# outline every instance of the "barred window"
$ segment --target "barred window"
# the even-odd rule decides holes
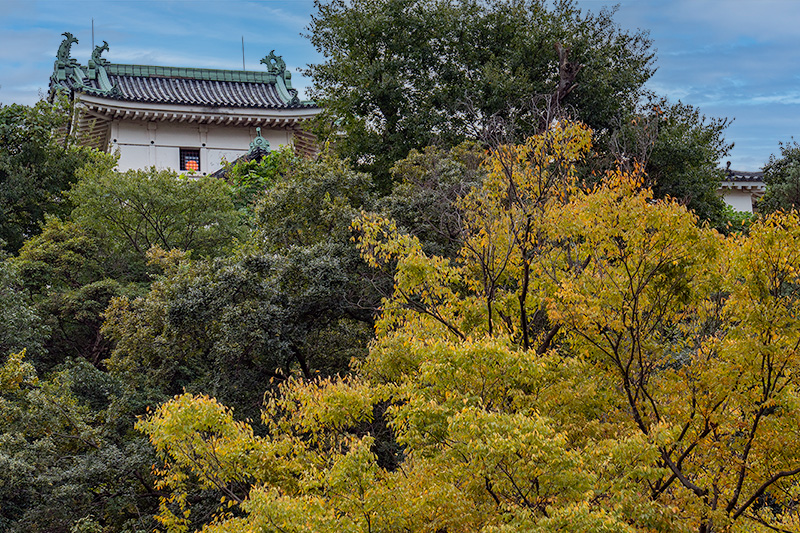
[[[197,149],[182,149],[180,151],[180,170],[185,171],[192,171],[196,172],[200,171],[200,151]]]

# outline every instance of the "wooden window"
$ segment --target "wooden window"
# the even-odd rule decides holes
[[[180,171],[189,171],[200,172],[200,151],[197,149],[182,149],[180,151]]]

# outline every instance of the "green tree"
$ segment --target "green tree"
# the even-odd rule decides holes
[[[233,255],[213,260],[188,260],[175,252],[156,259],[166,265],[165,275],[158,279],[144,298],[117,298],[106,313],[105,333],[117,343],[109,363],[114,373],[151,391],[160,402],[184,390],[215,395],[247,416],[257,416],[267,384],[298,375],[308,378],[346,371],[351,357],[363,357],[372,334],[373,314],[380,299],[368,280],[360,277],[367,269],[351,239],[350,224],[370,200],[368,176],[351,171],[341,160],[324,159],[294,163],[263,196],[256,209],[254,234]]]
[[[351,356],[362,355],[371,333],[370,326],[348,316],[348,303],[341,292],[353,283],[347,278],[353,269],[330,253],[335,250],[317,247],[312,250],[293,250],[283,256],[252,254],[222,260],[184,262],[155,283],[145,298],[115,300],[107,311],[104,331],[116,344],[109,363],[112,373],[152,394],[156,404],[184,390],[216,395],[245,416],[256,416],[270,381],[279,382],[293,375],[311,377],[319,372],[326,374],[346,370]]]
[[[651,95],[638,111],[626,117],[621,125],[606,138],[602,138],[598,141],[611,146],[601,150],[613,155],[616,162],[633,171],[636,164],[640,165],[647,177],[643,184],[652,189],[655,198],[673,198],[685,205],[704,221],[719,229],[723,229],[726,222],[725,203],[717,192],[724,174],[718,163],[728,154],[733,145],[725,142],[723,134],[730,122],[725,119],[710,119],[702,115],[697,108],[680,102],[674,103]]]
[[[765,195],[758,203],[758,208],[766,213],[774,212],[781,209],[786,210],[797,209],[800,204],[800,144],[795,142],[780,144],[781,158],[772,154],[764,168],[764,181],[767,187]]]
[[[94,522],[105,530],[134,533],[151,532],[155,524],[152,516],[157,506],[150,470],[153,459],[152,451],[140,437],[128,434],[133,421],[133,414],[114,399],[120,392],[122,384],[84,361],[69,361],[43,379],[26,360],[23,352],[9,355],[0,366],[0,406],[4,415],[0,418],[0,464],[4,470],[0,487],[0,529],[14,533],[67,533],[79,526]]]
[[[653,73],[651,45],[646,33],[622,31],[613,20],[613,12],[605,10],[597,14],[583,12],[570,1],[506,0],[501,2],[418,0],[334,2],[319,1],[309,29],[311,42],[325,56],[325,62],[309,66],[307,73],[313,78],[312,97],[323,107],[316,130],[322,139],[334,135],[336,151],[372,173],[379,187],[388,192],[390,184],[389,168],[412,150],[432,144],[452,146],[466,139],[486,140],[499,130],[522,139],[541,129],[544,114],[565,106],[575,110],[576,116],[598,130],[610,128],[617,117],[633,111],[643,84]]]
[[[91,151],[76,145],[69,131],[71,113],[68,104],[63,100],[57,100],[52,104],[41,100],[33,106],[14,104],[0,107],[0,238],[9,252],[16,253],[25,239],[39,233],[39,226],[46,214],[65,215],[72,209],[65,193],[77,179],[76,171],[84,165],[91,156]]]
[[[143,280],[136,268],[130,269],[109,247],[110,243],[101,241],[90,231],[71,221],[63,221],[55,217],[47,217],[41,233],[27,240],[17,256],[8,261],[19,271],[21,283],[30,294],[38,313],[51,332],[45,343],[46,354],[29,349],[28,354],[38,371],[45,372],[70,358],[82,358],[99,367],[109,354],[112,344],[99,332],[103,321],[102,314],[113,296],[134,295],[146,289],[149,280]]]
[[[268,250],[277,251],[293,246],[310,246],[321,243],[334,242],[350,242],[350,225],[354,217],[371,203],[370,179],[367,174],[352,171],[344,161],[326,153],[317,161],[306,160],[292,167],[260,198],[256,206],[256,225],[259,236],[265,243]]]
[[[5,356],[12,353],[27,349],[32,357],[42,357],[45,353],[45,342],[49,333],[49,329],[42,319],[40,312],[32,302],[17,268],[7,260],[0,262],[0,356]]]
[[[461,246],[464,231],[463,210],[460,201],[475,187],[481,184],[485,175],[484,163],[486,152],[474,143],[465,143],[448,150],[433,146],[427,147],[422,151],[412,150],[406,158],[395,163],[391,171],[395,184],[391,193],[375,202],[374,210],[395,220],[401,228],[420,239],[426,252],[436,255],[449,256],[457,255]]]
[[[111,158],[107,158],[81,169],[80,178],[68,195],[76,206],[71,217],[82,226],[94,232],[101,241],[107,241],[114,251],[130,261],[144,263],[146,251],[156,245],[168,250],[174,248],[193,252],[200,256],[216,254],[232,246],[234,239],[240,235],[240,217],[234,207],[230,188],[224,181],[209,177],[186,177],[167,170],[159,171],[154,169],[119,172],[112,169],[116,162]]]
[[[115,298],[105,313],[104,335],[115,345],[107,364],[111,375],[122,384],[119,402],[138,413],[184,392],[214,395],[235,409],[237,419],[256,419],[264,403],[264,392],[293,377],[309,378],[347,372],[350,359],[364,359],[373,331],[373,313],[380,299],[369,280],[360,277],[367,270],[352,239],[350,224],[371,199],[369,177],[350,170],[343,162],[324,157],[317,161],[295,161],[275,174],[275,182],[264,191],[254,214],[255,232],[230,255],[216,258],[191,259],[178,250],[151,249],[151,269],[161,269],[145,296]],[[227,493],[220,488],[209,490],[192,475],[184,482],[186,502],[193,510],[189,525],[200,528],[216,511],[216,500]]]
[[[242,161],[229,165],[225,171],[225,180],[232,186],[234,204],[237,208],[251,214],[254,209],[255,204],[261,197],[266,189],[270,188],[273,184],[295,164],[299,162],[299,158],[289,146],[285,146],[261,158],[248,161]]]

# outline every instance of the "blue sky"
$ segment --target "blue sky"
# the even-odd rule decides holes
[[[274,48],[292,71],[294,87],[302,90],[309,82],[296,70],[322,58],[302,35],[314,11],[313,0],[221,1],[190,0],[162,2],[146,0],[63,1],[51,0],[0,0],[0,103],[32,103],[45,91],[62,32],[71,31],[81,42],[73,47],[73,56],[85,65],[91,53],[93,17],[97,44],[107,40],[111,49],[105,55],[111,62],[238,69],[242,67],[242,36],[245,48],[245,62],[247,69],[260,69],[259,60]],[[625,29],[649,29],[657,55],[657,72],[648,85],[656,93],[697,106],[705,116],[734,119],[725,136],[736,145],[728,158],[736,170],[758,170],[772,153],[779,153],[779,144],[800,132],[800,0],[622,0],[614,19]],[[593,12],[613,3],[603,0],[579,0],[578,5]]]

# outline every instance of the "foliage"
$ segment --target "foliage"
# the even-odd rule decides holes
[[[230,247],[239,230],[239,216],[234,209],[228,184],[212,179],[185,180],[164,172],[147,171],[122,174],[112,171],[116,158],[94,153],[69,195],[76,203],[72,220],[47,215],[39,233],[24,242],[17,257],[5,260],[2,265],[5,302],[0,302],[8,332],[1,332],[9,350],[27,349],[34,366],[13,354],[5,365],[9,375],[28,376],[0,393],[4,414],[0,424],[0,462],[8,468],[11,484],[0,483],[0,529],[11,531],[119,531],[142,532],[152,530],[157,500],[150,473],[153,451],[142,437],[131,433],[135,416],[143,414],[147,405],[164,400],[163,391],[154,391],[152,386],[138,390],[105,369],[114,342],[101,332],[105,309],[115,296],[134,297],[147,288],[149,277],[144,265],[145,253],[152,243],[190,248],[198,254],[218,253]]]
[[[100,245],[86,230],[77,224],[54,217],[47,217],[40,234],[27,240],[17,257],[13,261],[19,268],[27,288],[35,292],[43,292],[47,287],[62,286],[76,288],[91,282],[99,277],[103,269]]]
[[[63,215],[69,213],[71,206],[64,193],[76,179],[76,171],[92,158],[90,150],[76,146],[69,130],[71,113],[70,104],[63,100],[57,100],[52,104],[42,100],[31,107],[17,104],[0,107],[0,238],[9,252],[16,253],[25,239],[38,233],[40,225],[46,214]]]
[[[29,349],[27,354],[40,372],[44,372],[70,358],[82,358],[99,367],[108,356],[111,346],[99,331],[103,321],[102,314],[113,297],[140,292],[139,272],[126,270],[117,257],[94,235],[76,223],[48,216],[40,234],[26,241],[16,258],[9,260],[19,272],[22,285],[28,290],[37,311],[51,332],[45,343],[46,355]]]
[[[460,247],[464,229],[462,210],[459,203],[471,190],[482,182],[485,172],[483,165],[486,153],[473,143],[464,143],[448,150],[432,146],[421,152],[412,150],[407,158],[397,162],[391,171],[395,184],[391,194],[379,199],[375,205],[375,210],[396,221],[403,230],[419,238],[425,251],[437,255],[456,256]]]
[[[233,190],[233,201],[236,208],[248,212],[252,211],[255,203],[267,188],[271,187],[274,183],[294,165],[298,162],[298,158],[290,147],[286,146],[271,152],[266,156],[248,161],[240,161],[232,164],[226,169],[225,178]]]
[[[171,531],[184,531],[193,508],[185,497],[188,481],[223,492],[215,520],[206,522],[205,531],[540,531],[759,531],[796,529],[798,457],[797,331],[800,216],[779,214],[754,223],[748,235],[719,236],[674,200],[654,200],[639,171],[609,173],[598,187],[579,188],[580,161],[591,148],[590,131],[581,124],[562,123],[518,146],[501,146],[491,154],[486,180],[462,200],[468,222],[464,249],[457,259],[427,255],[416,237],[401,233],[393,222],[369,214],[358,223],[361,250],[369,264],[394,271],[394,294],[385,301],[369,357],[355,364],[356,376],[307,382],[289,380],[268,397],[259,431],[207,396],[180,395],[139,423],[164,461],[158,484],[166,492],[159,519]],[[379,461],[372,424],[386,422],[398,446],[394,462]]]
[[[717,166],[733,145],[724,142],[722,134],[729,122],[725,119],[706,119],[697,109],[679,102],[673,105],[662,104],[663,113],[659,121],[659,134],[645,168],[656,198],[675,198],[693,211],[702,220],[709,221],[712,226],[719,227],[723,221],[724,201],[717,193],[724,172]]]
[[[248,416],[257,415],[264,391],[272,380],[280,381],[296,373],[309,377],[320,371],[327,373],[345,369],[349,360],[366,342],[359,337],[369,336],[369,330],[347,319],[340,289],[349,285],[347,274],[349,267],[328,254],[316,255],[324,249],[316,248],[313,253],[295,252],[285,256],[251,255],[211,262],[183,262],[154,283],[146,298],[113,300],[107,314],[103,332],[117,343],[109,364],[113,373],[143,391],[150,391],[156,404],[184,390],[216,395]]]
[[[532,137],[523,145],[498,147],[488,163],[489,175],[482,188],[476,190],[466,198],[465,205],[470,236],[466,239],[462,255],[478,269],[469,285],[481,293],[486,304],[487,331],[491,336],[495,331],[495,311],[502,320],[507,333],[521,340],[524,350],[533,346],[533,337],[542,334],[537,351],[542,352],[547,349],[555,333],[548,323],[543,307],[547,281],[540,259],[548,260],[553,246],[560,238],[549,233],[543,223],[578,190],[578,165],[591,148],[591,130],[579,123],[556,124],[540,135]],[[517,304],[519,321],[516,325],[510,318]]]
[[[724,141],[723,134],[730,122],[725,119],[708,119],[700,114],[698,108],[679,102],[673,105],[665,99],[650,95],[643,108],[631,116],[612,135],[613,152],[617,160],[630,171],[635,164],[642,165],[647,176],[646,185],[652,188],[655,198],[673,198],[685,205],[701,219],[720,229],[725,226],[724,200],[717,194],[723,174],[718,164],[733,146]]]
[[[767,189],[765,194],[758,204],[758,210],[768,213],[783,209],[788,210],[797,209],[800,204],[800,144],[795,141],[780,145],[781,157],[776,157],[773,153],[764,167],[764,181]]]
[[[50,329],[44,324],[40,315],[35,306],[31,304],[29,295],[22,282],[18,270],[7,261],[1,261],[0,266],[0,357],[27,349],[34,357],[41,357],[44,353],[44,344]]]
[[[45,379],[39,377],[22,352],[10,355],[0,367],[0,404],[3,414],[0,420],[0,460],[4,473],[0,489],[0,529],[11,532],[57,532],[104,530],[137,533],[152,530],[153,522],[150,516],[155,510],[148,464],[152,462],[152,452],[141,439],[134,436],[123,439],[116,425],[130,416],[112,400],[121,385],[86,362],[69,362]]]
[[[324,157],[318,161],[301,161],[279,176],[260,201],[256,212],[256,232],[231,255],[214,259],[191,259],[177,249],[166,252],[155,247],[149,253],[152,268],[162,269],[145,296],[115,298],[106,312],[103,334],[116,344],[107,363],[110,373],[124,385],[121,395],[130,406],[155,406],[180,393],[213,395],[236,409],[236,420],[256,418],[264,404],[264,393],[295,376],[310,378],[345,372],[351,359],[365,357],[367,343],[373,335],[372,316],[379,299],[369,283],[358,276],[366,269],[351,238],[350,223],[370,199],[368,177],[351,171],[340,161]],[[203,483],[192,475],[181,481],[185,504],[193,509],[187,528],[201,527],[215,512],[214,500],[227,493],[221,488]]]
[[[144,298],[116,298],[106,313],[105,333],[117,343],[110,364],[114,373],[152,393],[154,399],[164,400],[184,390],[214,395],[248,416],[257,416],[268,383],[299,374],[307,378],[345,371],[351,358],[364,355],[371,331],[373,309],[379,304],[377,295],[358,273],[366,269],[351,239],[350,223],[369,199],[367,176],[350,171],[342,161],[324,158],[318,161],[299,161],[267,191],[256,209],[256,232],[234,255],[214,260],[191,261],[174,253],[158,259],[167,268]]]
[[[325,152],[318,161],[304,161],[296,165],[284,176],[261,198],[256,207],[256,224],[260,239],[264,240],[269,250],[276,251],[293,246],[309,246],[330,242],[350,242],[350,223],[357,214],[371,202],[370,179],[366,174],[352,171],[345,162]]]
[[[740,232],[747,233],[755,218],[754,213],[734,210],[730,205],[725,205],[724,218],[726,222],[726,226],[721,229],[723,233]]]
[[[524,138],[540,130],[542,107],[546,113],[564,105],[575,110],[577,117],[599,130],[609,128],[617,115],[626,115],[636,105],[642,85],[653,74],[651,46],[647,34],[622,31],[613,20],[613,10],[595,14],[582,12],[572,1],[506,0],[501,2],[418,0],[367,1],[319,1],[309,29],[311,43],[326,57],[323,63],[311,65],[306,73],[314,79],[310,95],[323,109],[315,128],[319,138],[335,137],[335,150],[375,176],[379,188],[386,192],[390,189],[389,169],[412,150],[435,144],[449,148],[468,138],[482,141],[498,132]]]
[[[230,188],[225,182],[211,177],[195,177],[179,176],[172,171],[151,169],[145,170],[131,170],[121,173],[113,170],[114,160],[107,159],[88,166],[80,172],[81,178],[70,191],[70,198],[76,206],[72,214],[73,219],[83,227],[93,231],[117,253],[133,261],[143,262],[148,249],[157,245],[167,250],[177,248],[186,251],[191,250],[200,256],[216,254],[229,247],[240,230],[240,218],[233,205]]]

